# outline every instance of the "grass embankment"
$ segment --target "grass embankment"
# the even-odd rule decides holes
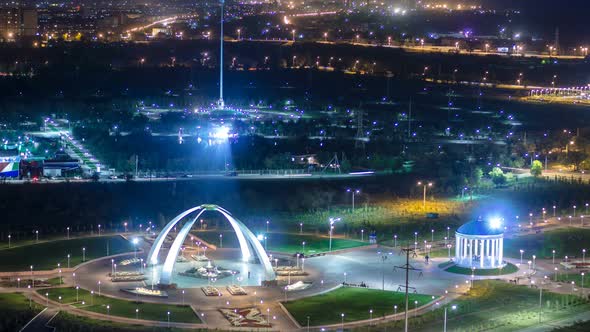
[[[201,321],[191,308],[188,306],[140,302],[130,301],[103,296],[98,296],[96,290],[93,296],[89,291],[82,289],[78,289],[78,299],[76,296],[76,288],[53,288],[41,289],[36,292],[45,297],[47,292],[49,295],[49,299],[58,302],[61,295],[61,304],[70,304],[80,309],[98,313],[129,318],[136,318],[136,309],[140,309],[137,316],[140,319],[159,321],[167,321],[167,312],[170,312],[170,322],[195,323],[200,323]]]
[[[342,318],[341,314],[344,313],[344,322],[351,322],[361,320],[369,319],[371,315],[369,310],[373,310],[372,317],[376,318],[388,315],[394,314],[394,306],[397,306],[397,313],[403,312],[405,307],[405,294],[402,292],[385,291],[373,289],[342,287],[327,293],[297,300],[283,303],[286,308],[297,321],[304,327],[307,323],[308,315],[310,319],[310,325],[315,326],[322,325],[337,324],[342,322]],[[432,296],[420,294],[410,294],[409,299],[409,308],[413,310],[416,306],[415,301],[419,307],[433,301]]]
[[[107,245],[109,255],[133,251],[133,246],[130,242],[119,236],[102,236],[98,237],[79,238],[67,240],[58,240],[0,250],[0,271],[30,271],[31,264],[34,270],[48,270],[57,268],[58,262],[62,268],[67,268],[67,255],[70,254],[70,268],[82,263],[83,256],[83,248],[85,248],[86,261],[102,257],[107,256]]]
[[[0,296],[0,310],[2,311],[2,315],[0,315],[0,331],[18,331],[44,308],[34,302],[30,302],[25,296],[20,293],[2,293]]]
[[[263,247],[266,241],[267,250],[289,253],[303,252],[307,255],[329,251],[329,238],[320,236],[282,233],[274,233],[265,233],[266,239],[261,240]],[[198,236],[209,243],[220,246],[220,239],[219,235],[223,234],[223,248],[237,248],[239,245],[236,234],[230,231],[202,231],[194,233]],[[332,240],[332,250],[337,250],[353,248],[367,245],[370,243],[356,240],[338,238],[334,237]],[[303,246],[302,242],[305,242],[305,246]]]
[[[115,331],[120,332],[153,332],[162,331],[164,328],[157,326],[148,326],[142,325],[126,324],[103,320],[99,320],[90,318],[73,315],[62,311],[48,324],[60,332],[78,332],[82,331],[103,332],[111,332]],[[186,332],[188,329],[166,328],[166,332]],[[198,329],[191,329],[190,331],[200,332],[206,330]]]
[[[449,303],[451,305],[456,305],[456,310],[449,309],[448,318],[448,331],[466,331],[475,332],[482,331],[509,332],[539,326],[539,313],[541,313],[541,323],[545,323],[566,318],[590,310],[590,305],[587,300],[577,296],[553,293],[548,291],[543,291],[542,298],[542,307],[539,309],[539,289],[511,284],[503,281],[487,280],[476,280],[473,287],[468,293]],[[438,331],[442,329],[444,312],[443,308],[438,308],[423,315],[410,319],[410,328],[414,331]],[[385,324],[388,328],[397,329],[403,328],[403,320]],[[383,331],[385,325],[381,325],[373,331]]]
[[[532,259],[533,254],[540,258],[552,259],[552,250],[556,250],[556,260],[562,260],[565,256],[582,258],[582,249],[590,250],[589,244],[590,242],[590,229],[568,228],[562,228],[560,229],[549,230],[541,233],[521,236],[504,240],[504,255],[509,257],[520,258],[520,249],[524,250],[524,257],[528,260]]]
[[[507,263],[503,268],[487,269],[477,269],[477,268],[473,270],[469,268],[457,266],[456,265],[446,268],[445,271],[458,274],[469,275],[473,274],[477,276],[490,276],[510,274],[514,273],[518,271],[518,267],[511,263]],[[442,263],[438,266],[441,267]]]

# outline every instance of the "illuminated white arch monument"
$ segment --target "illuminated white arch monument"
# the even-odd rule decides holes
[[[192,226],[205,211],[216,211],[220,213],[229,221],[237,236],[242,254],[242,261],[246,262],[250,262],[252,258],[252,249],[260,262],[264,266],[265,275],[268,280],[275,280],[275,274],[268,256],[265,250],[256,237],[242,222],[235,218],[226,210],[219,206],[206,204],[191,208],[183,212],[177,216],[166,225],[155,240],[150,250],[146,261],[153,266],[157,265],[159,253],[166,237],[169,233],[181,220],[190,215],[196,213],[196,215],[183,225],[173,242],[167,254],[163,264],[159,283],[165,285],[170,285],[172,277],[172,271],[179,252]]]
[[[488,269],[503,267],[503,227],[500,219],[493,219],[485,221],[481,220],[472,221],[460,226],[455,235],[456,240],[455,251],[455,263],[460,266],[469,268]]]

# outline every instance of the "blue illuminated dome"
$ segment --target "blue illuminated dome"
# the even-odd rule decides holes
[[[457,233],[465,235],[480,235],[484,236],[493,235],[499,235],[503,234],[503,227],[494,221],[480,220],[475,220],[477,221],[472,221],[464,224],[458,228]]]

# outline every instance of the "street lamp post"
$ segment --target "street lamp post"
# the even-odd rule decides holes
[[[575,219],[576,215],[576,207],[577,209],[576,205],[573,205],[573,216]]]
[[[552,250],[552,264],[555,264],[555,257],[556,251],[554,250]]]
[[[8,238],[8,247],[10,250],[11,246],[11,236],[9,233]]]
[[[341,218],[330,218],[329,220],[330,222],[329,227],[330,225],[329,234],[329,252],[333,251],[332,250],[332,236],[334,225],[334,223],[341,220]]]
[[[85,262],[85,257],[86,259],[85,254],[86,249],[84,246],[82,249],[83,254],[83,258],[82,261]]]
[[[447,332],[447,307],[449,306],[445,306],[444,311],[444,319],[443,332]],[[456,305],[454,305],[450,307],[452,308],[450,309],[454,310],[456,309]]]
[[[354,212],[355,204],[355,195],[360,193],[360,191],[359,189],[353,190],[349,188],[348,190],[347,188],[347,192],[350,192],[352,195],[352,212]]]
[[[520,254],[520,264],[524,263],[523,262],[523,258],[524,250],[522,249],[519,250]]]
[[[427,187],[432,187],[432,182],[427,182],[429,183],[419,181],[418,184],[419,186],[423,186],[423,208],[426,209],[426,195]]]
[[[294,28],[292,31],[292,42],[295,42],[295,35],[296,31]]]
[[[303,227],[303,223],[301,223],[299,224],[300,228],[300,234],[302,234]]]

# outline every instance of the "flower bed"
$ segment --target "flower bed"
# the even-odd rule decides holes
[[[167,292],[161,290],[155,289],[151,289],[143,287],[135,287],[137,288],[125,289],[121,289],[121,291],[129,293],[136,294],[144,296],[163,297],[168,297],[168,296]]]
[[[240,286],[238,285],[230,285],[226,287],[226,288],[231,295],[247,295],[246,291]]]
[[[220,291],[215,287],[211,286],[203,286],[205,287],[201,287],[201,289],[207,297],[208,296],[220,296],[222,295]]]
[[[237,327],[248,327],[252,328],[271,327],[271,325],[264,315],[260,311],[257,307],[251,307],[250,308],[226,309],[220,309],[220,311],[226,319],[230,322],[232,326]]]

